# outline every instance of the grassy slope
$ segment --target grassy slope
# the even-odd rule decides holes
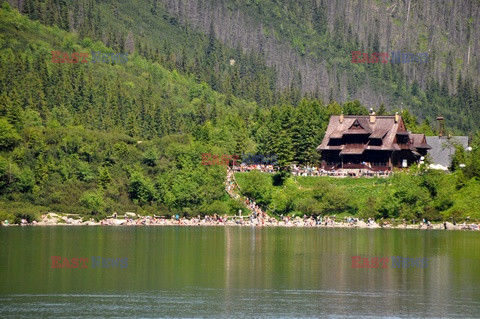
[[[280,212],[290,214],[334,214],[338,217],[355,215],[361,217],[382,217],[375,213],[383,208],[391,209],[389,217],[398,218],[440,220],[454,218],[458,221],[470,216],[471,220],[480,220],[480,182],[474,178],[469,181],[459,189],[458,184],[460,180],[458,174],[444,174],[436,172],[431,172],[422,176],[407,175],[401,174],[387,179],[367,178],[297,177],[291,177],[281,186],[273,186],[273,180],[271,175],[255,172],[249,173],[236,173],[235,177],[243,192],[249,194],[252,187],[261,189],[266,193],[272,193],[267,200],[270,213],[281,207],[283,210],[285,201],[290,209]],[[266,199],[252,198],[263,204]],[[332,209],[331,203],[338,203]],[[302,203],[309,202],[311,206]],[[344,206],[342,202],[349,203]]]

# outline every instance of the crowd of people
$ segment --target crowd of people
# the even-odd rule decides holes
[[[265,221],[270,221],[266,213],[252,200],[248,198],[242,198],[247,208],[250,210],[249,221],[254,224],[260,224],[265,225]],[[238,192],[239,188],[234,176],[234,169],[229,169],[227,173],[226,186],[226,190],[229,195],[233,198],[237,199],[241,197]],[[243,225],[245,221],[242,215],[242,211],[240,209],[239,214],[235,219],[235,223]],[[268,164],[267,166],[271,166],[271,170],[274,167]]]
[[[240,165],[231,167],[231,170],[238,172],[242,172],[259,171],[267,173],[274,173],[276,170],[274,166],[273,165],[255,164],[250,164],[248,165],[243,163]]]
[[[391,175],[391,171],[376,171],[365,169],[337,169],[327,170],[314,166],[302,166],[292,165],[291,167],[292,175],[297,176],[320,176],[343,177],[387,177]]]
[[[25,219],[21,221],[20,225],[24,226],[31,225],[79,225],[128,226],[259,226],[272,227],[276,226],[285,227],[305,227],[328,228],[338,227],[349,228],[391,228],[414,229],[450,229],[480,231],[480,224],[472,222],[456,223],[445,222],[442,224],[433,224],[426,220],[409,223],[405,220],[401,223],[397,225],[393,220],[381,219],[376,221],[372,218],[368,218],[366,221],[353,217],[346,217],[342,219],[338,219],[334,216],[281,216],[277,219],[266,214],[255,202],[245,197],[245,203],[249,210],[244,216],[240,210],[238,215],[233,216],[213,214],[203,216],[199,215],[192,217],[175,215],[171,216],[140,216],[132,213],[128,213],[123,216],[112,215],[107,218],[97,222],[92,219],[85,221],[81,218],[75,218],[64,216],[60,216],[54,213],[42,215],[42,220],[38,222],[34,221],[30,223]],[[3,221],[2,226],[11,226],[8,222]]]
[[[322,168],[314,166],[309,166],[291,165],[291,172],[293,176],[320,176],[343,177],[386,177],[390,176],[393,172],[387,170],[385,171],[376,171],[365,169],[338,169],[326,170]],[[272,165],[254,164],[248,165],[243,163],[238,166],[234,166],[230,168],[231,171],[240,172],[260,171],[267,173],[275,173],[278,169]]]
[[[270,216],[253,200],[240,195],[240,188],[235,179],[234,173],[235,169],[230,168],[227,173],[227,177],[225,183],[225,189],[231,198],[240,199],[245,203],[248,210],[244,216],[239,209],[238,215],[232,216],[215,214],[202,216],[200,215],[190,218],[187,215],[182,217],[177,214],[172,216],[140,216],[133,213],[125,213],[124,216],[117,216],[116,213],[109,217],[98,222],[96,222],[92,219],[85,221],[80,218],[75,218],[64,216],[60,216],[54,213],[44,214],[41,221],[29,223],[24,219],[21,220],[21,225],[52,225],[56,224],[75,225],[124,225],[128,226],[155,225],[213,226],[218,225],[263,226],[306,227],[328,227],[391,228],[395,227],[406,228],[435,229],[453,229],[480,230],[480,224],[470,223],[464,223],[458,226],[455,222],[447,227],[448,223],[433,225],[429,221],[424,219],[417,225],[414,220],[413,225],[408,225],[405,219],[401,225],[397,226],[392,224],[387,220],[380,219],[378,223],[372,218],[368,218],[366,222],[353,217],[346,217],[337,222],[335,216],[312,216],[303,215],[303,218],[299,216],[282,216],[278,219]],[[307,168],[307,172],[313,174],[318,171],[316,167]],[[249,168],[245,167],[243,169],[258,169],[259,164]],[[1,225],[8,226],[8,221],[4,221]],[[273,167],[265,167],[262,169],[273,169]],[[295,169],[295,173],[299,174],[301,171]]]

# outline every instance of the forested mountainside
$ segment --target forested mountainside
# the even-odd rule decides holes
[[[0,11],[0,178],[1,210],[23,212],[52,210],[61,212],[89,214],[97,218],[116,211],[180,213],[221,213],[237,211],[241,204],[230,199],[224,191],[225,169],[221,166],[201,166],[202,153],[239,155],[243,153],[277,154],[283,166],[295,160],[301,163],[314,162],[318,155],[314,149],[321,141],[330,115],[343,111],[347,114],[368,112],[358,101],[346,103],[342,106],[335,102],[325,105],[318,101],[304,99],[294,107],[288,104],[278,107],[265,108],[248,101],[214,91],[208,84],[167,69],[159,63],[148,61],[137,54],[129,54],[127,63],[93,63],[90,56],[87,63],[52,63],[52,52],[112,52],[112,48],[55,27],[47,27],[20,14],[4,3]],[[417,123],[415,117],[403,112],[413,127]],[[418,129],[430,129],[423,124]]]
[[[0,186],[2,218],[9,219],[12,211],[31,220],[36,212],[53,211],[85,214],[97,218],[116,211],[130,211],[168,214],[174,211],[190,213],[199,211],[224,213],[238,208],[239,203],[229,199],[224,190],[225,170],[219,166],[201,166],[201,153],[208,152],[219,154],[237,151],[233,143],[237,135],[244,144],[249,142],[239,112],[253,113],[254,105],[232,98],[227,108],[225,98],[207,86],[168,70],[156,63],[151,63],[135,55],[130,55],[127,64],[93,63],[52,63],[52,50],[66,52],[113,51],[100,43],[85,38],[81,41],[76,35],[29,20],[4,4],[0,14]]]
[[[264,106],[287,103],[296,104],[306,95],[328,101],[336,100],[342,102],[358,99],[365,106],[377,108],[383,103],[388,110],[407,108],[417,116],[429,119],[430,124],[439,115],[445,116],[447,125],[457,133],[468,134],[478,128],[480,109],[479,70],[480,4],[476,1],[391,1],[253,0],[238,1],[192,0],[99,1],[88,0],[67,2],[56,0],[8,0],[13,5],[33,19],[98,40],[116,50],[135,51],[149,60],[159,61],[171,70],[175,69],[204,81],[217,91],[255,101]],[[374,52],[428,52],[428,63],[409,63],[401,64],[381,63],[363,64],[351,63],[351,51]]]
[[[320,144],[331,114],[368,114],[366,105],[357,100],[339,103],[333,100],[325,103],[314,94],[302,97],[300,87],[278,90],[262,84],[272,73],[276,84],[276,71],[263,62],[265,57],[223,44],[214,37],[215,31],[207,35],[180,26],[179,20],[167,15],[150,20],[115,25],[116,19],[100,18],[105,14],[121,15],[122,10],[104,11],[104,3],[84,2],[69,14],[65,2],[16,2],[28,12],[23,15],[3,0],[0,10],[0,219],[38,218],[38,213],[49,211],[76,213],[98,219],[114,212],[132,211],[148,214],[215,214],[234,213],[246,208],[242,202],[231,199],[224,190],[225,167],[202,165],[202,153],[239,155],[243,153],[276,154],[281,168],[286,168],[291,163],[318,164],[318,154],[314,148]],[[401,177],[398,186],[383,189],[382,202],[395,202],[394,208],[377,213],[383,216],[398,217],[396,207],[409,214],[413,211],[416,217],[429,213],[433,218],[474,213],[476,209],[480,171],[480,134],[472,142],[473,152],[458,151],[455,163],[466,164],[466,168],[448,176],[426,174],[407,183]],[[275,177],[254,177],[245,189],[253,196],[266,187],[266,191],[256,198],[267,209],[276,214],[315,213],[325,200],[329,205],[320,213],[341,212],[355,214],[370,200],[365,196],[345,204],[345,189],[322,184],[307,191],[282,193],[284,188],[278,187],[288,174],[281,173]],[[410,131],[434,134],[427,120],[418,122],[416,116],[397,105],[390,105],[391,112],[399,111]],[[162,20],[166,37],[160,40],[136,32],[134,26]],[[129,55],[126,63],[111,62],[93,63],[93,52],[115,53],[124,52]],[[64,52],[72,58],[74,52],[90,54],[87,63],[56,63],[52,51]],[[146,11],[154,17],[163,9],[157,4]],[[389,113],[384,105],[373,106],[379,115]],[[75,17],[83,17],[87,24],[75,23]],[[439,196],[441,185],[449,185]],[[225,89],[223,82],[230,83],[230,90]],[[185,49],[186,55],[175,55]],[[274,180],[275,192],[269,186]],[[187,42],[174,42],[177,37]]]

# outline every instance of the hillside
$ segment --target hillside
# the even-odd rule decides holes
[[[128,63],[91,63],[91,55],[88,63],[52,63],[52,51],[68,52],[115,52],[103,44],[29,19],[4,4],[0,12],[0,196],[2,211],[19,213],[53,211],[86,214],[96,218],[118,211],[130,211],[161,214],[190,214],[220,212],[235,212],[240,204],[229,199],[223,188],[225,173],[224,166],[201,166],[202,153],[233,154],[256,152],[263,154],[277,154],[283,166],[295,159],[301,163],[317,159],[315,148],[321,141],[329,116],[342,111],[342,106],[333,101],[329,106],[315,100],[304,100],[297,106],[288,105],[267,109],[234,96],[217,93],[206,83],[166,68],[160,63],[150,61],[134,53],[128,55]],[[343,105],[344,112],[367,112],[357,101]]]
[[[224,168],[200,166],[202,152],[231,153],[233,136],[239,132],[234,123],[240,122],[238,113],[249,111],[254,106],[232,97],[228,107],[225,103],[226,97],[215,92],[205,84],[198,84],[192,79],[167,70],[158,64],[149,62],[133,54],[126,64],[102,63],[52,63],[51,50],[67,52],[112,51],[101,44],[79,39],[75,35],[32,21],[7,7],[0,10],[0,195],[0,212],[7,213],[2,219],[11,218],[13,212],[31,219],[36,212],[53,211],[84,214],[96,218],[118,211],[132,211],[159,214],[209,212],[236,210],[239,204],[230,200],[224,191]],[[213,128],[210,118],[217,124]]]
[[[49,10],[41,10],[43,1],[34,0],[18,2],[11,0],[26,14],[47,24],[58,24],[61,28],[101,41],[117,50],[123,50],[129,37],[130,48],[148,59],[160,61],[168,68],[189,74],[210,84],[216,90],[251,100],[265,106],[287,102],[296,105],[302,96],[309,95],[327,101],[337,100],[342,103],[357,99],[364,105],[378,109],[382,103],[390,110],[407,109],[420,118],[427,118],[432,126],[437,115],[445,115],[447,126],[457,133],[468,134],[478,129],[480,106],[479,80],[477,74],[480,68],[478,50],[480,6],[476,1],[446,1],[438,2],[416,1],[321,1],[317,0],[280,2],[268,0],[229,1],[197,0],[156,0],[96,2],[90,0],[68,2],[53,0],[47,2]],[[383,64],[351,64],[351,51],[374,52],[429,52],[429,63]],[[230,66],[230,59],[236,60],[234,66]]]
[[[290,216],[335,215],[339,218],[354,216],[361,218],[388,219],[392,218],[397,220],[419,221],[425,218],[429,220],[459,220],[467,216],[475,220],[480,219],[480,183],[478,179],[472,179],[465,183],[464,175],[459,172],[448,175],[438,172],[433,171],[417,176],[397,172],[393,177],[387,179],[377,178],[368,179],[316,177],[289,177],[283,185],[275,185],[270,175],[257,172],[243,173],[236,174],[236,178],[244,194],[252,198],[263,207],[278,215]]]
[[[265,90],[255,82],[247,83],[251,91],[243,92],[240,85],[228,92],[216,86],[216,79],[201,79],[209,73],[218,76],[219,54],[231,50],[213,37],[195,33],[191,36],[212,49],[210,58],[203,62],[201,53],[197,58],[207,65],[200,68],[198,73],[180,68],[162,53],[150,53],[155,44],[136,40],[128,34],[110,47],[100,41],[95,41],[94,22],[89,28],[78,25],[70,32],[50,24],[57,20],[69,24],[62,19],[69,16],[58,7],[50,6],[32,20],[3,2],[0,11],[0,219],[33,218],[39,213],[49,211],[76,213],[98,219],[114,212],[134,211],[139,213],[163,215],[180,214],[190,215],[236,213],[243,204],[229,198],[224,190],[225,168],[221,166],[202,166],[202,153],[239,155],[243,153],[276,154],[281,168],[286,169],[292,161],[301,164],[318,163],[319,155],[314,149],[320,144],[331,114],[368,114],[367,107],[357,100],[340,103],[332,100],[328,104],[313,96],[301,97],[299,88],[292,88],[282,93]],[[453,191],[449,194],[462,200],[461,192],[475,192],[479,169],[479,140],[477,135],[471,153],[458,153],[455,163],[467,163],[467,168],[459,171],[451,182],[459,193]],[[89,63],[52,63],[52,51],[89,53]],[[401,114],[409,131],[434,134],[427,121],[421,122],[406,109]],[[126,63],[95,63],[91,61],[92,52],[116,53],[125,52],[128,56]],[[233,73],[253,66],[256,55],[239,51],[236,63],[222,66]],[[28,15],[43,7],[34,1],[27,1]],[[252,76],[266,76],[272,70],[251,68]],[[84,16],[99,17],[104,4]],[[170,33],[178,29],[178,21],[168,20]],[[469,205],[457,210],[457,214],[470,211]],[[203,50],[199,43],[192,55]],[[445,209],[437,208],[434,214],[445,213]],[[265,104],[262,99],[269,96],[272,100]],[[274,207],[269,207],[273,213],[282,213]],[[301,208],[310,213],[311,205]],[[389,112],[380,107],[378,114]],[[92,38],[88,37],[84,32],[92,32]],[[192,32],[186,27],[182,32]],[[217,64],[208,66],[213,60]]]

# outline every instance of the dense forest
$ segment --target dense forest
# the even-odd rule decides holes
[[[201,153],[224,154],[256,153],[277,155],[280,168],[287,168],[290,163],[315,164],[319,159],[315,148],[321,143],[330,115],[335,114],[367,114],[367,107],[373,107],[379,115],[399,111],[410,131],[436,134],[429,120],[419,121],[416,115],[401,107],[380,105],[364,105],[357,100],[337,102],[333,99],[322,99],[319,92],[308,93],[299,86],[291,85],[286,89],[279,88],[277,71],[267,63],[264,55],[238,48],[232,48],[216,38],[213,23],[210,34],[201,34],[181,25],[171,16],[163,16],[160,20],[167,21],[171,32],[178,30],[180,38],[188,34],[190,50],[183,55],[167,41],[156,43],[147,36],[137,36],[120,26],[113,33],[115,19],[103,19],[103,4],[86,1],[70,12],[65,2],[25,0],[14,4],[22,9],[23,15],[4,1],[0,10],[0,219],[37,218],[39,213],[50,211],[79,214],[99,219],[114,212],[134,211],[139,213],[168,215],[176,213],[186,215],[235,213],[244,204],[229,198],[224,190],[225,166],[201,166]],[[474,139],[472,152],[458,151],[454,163],[455,174],[444,177],[432,177],[432,181],[411,180],[428,191],[430,182],[456,186],[451,195],[458,191],[460,198],[478,190],[480,144],[478,136]],[[128,52],[128,63],[52,63],[52,51],[69,52]],[[271,201],[261,199],[271,193],[251,194],[246,186],[246,192],[273,213],[284,214],[297,212],[318,213],[309,206],[289,206],[285,209],[274,208]],[[468,214],[474,206],[469,205],[469,210],[452,210],[456,203],[452,200],[445,206],[435,203],[435,214]],[[474,84],[464,86],[470,99],[478,103],[474,96],[478,91],[468,89]],[[157,3],[148,13],[155,16],[165,10]],[[279,173],[286,188],[292,179],[285,173]],[[465,96],[446,94],[445,98],[456,101]],[[458,163],[467,163],[466,169],[459,169]],[[118,8],[108,14],[122,15]],[[469,121],[476,118],[478,111],[469,117]],[[474,126],[467,126],[464,132],[468,133]],[[108,24],[101,32],[100,23]],[[358,211],[348,206],[348,211],[354,213]],[[395,215],[388,211],[381,216]]]
[[[175,0],[107,1],[79,0],[70,2],[59,0],[8,0],[11,4],[33,19],[103,43],[119,52],[136,52],[147,60],[159,62],[168,69],[192,75],[198,80],[208,83],[213,89],[229,96],[234,95],[264,106],[287,103],[296,105],[302,97],[320,98],[329,102],[335,100],[343,103],[357,99],[367,106],[378,107],[383,103],[387,110],[407,109],[421,119],[428,119],[431,125],[437,116],[444,116],[449,127],[457,134],[469,134],[478,129],[480,109],[480,84],[477,75],[480,70],[479,39],[480,6],[477,1],[384,1],[264,0],[228,1],[206,0]],[[351,64],[351,51],[374,52],[428,52],[428,63],[380,64]]]

